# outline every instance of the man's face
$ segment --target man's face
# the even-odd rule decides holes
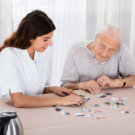
[[[102,34],[102,35],[98,37],[95,41],[94,54],[97,60],[101,62],[103,62],[109,60],[113,55],[116,51],[120,44],[120,41],[115,41],[117,40],[113,38],[116,38],[112,35],[113,36],[106,34]]]

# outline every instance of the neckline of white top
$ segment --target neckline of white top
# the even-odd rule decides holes
[[[29,53],[27,49],[26,49],[24,50],[23,51],[23,55],[28,59],[30,60],[28,61],[32,61],[30,62],[35,63],[37,60],[38,62],[39,57],[38,52],[35,51],[34,58],[33,60],[29,55]]]

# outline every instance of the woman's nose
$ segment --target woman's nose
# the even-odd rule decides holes
[[[52,40],[50,38],[48,41],[48,46],[52,46]]]

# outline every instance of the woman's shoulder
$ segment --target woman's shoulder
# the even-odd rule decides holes
[[[15,60],[17,57],[16,58],[18,50],[19,49],[12,47],[6,47],[8,48],[4,48],[0,53],[0,59],[1,57],[4,61],[4,59],[13,60],[11,59]]]
[[[12,47],[7,47],[3,49],[0,53],[4,55],[4,54],[9,55],[7,54],[16,55],[20,53],[24,51],[23,50],[18,48]]]
[[[13,53],[16,48],[11,47],[7,47],[3,49],[0,53],[3,55],[5,55],[6,53],[6,55],[10,54],[14,54]]]

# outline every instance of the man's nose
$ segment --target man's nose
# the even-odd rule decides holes
[[[106,57],[108,53],[108,50],[106,48],[102,53],[103,56]]]

